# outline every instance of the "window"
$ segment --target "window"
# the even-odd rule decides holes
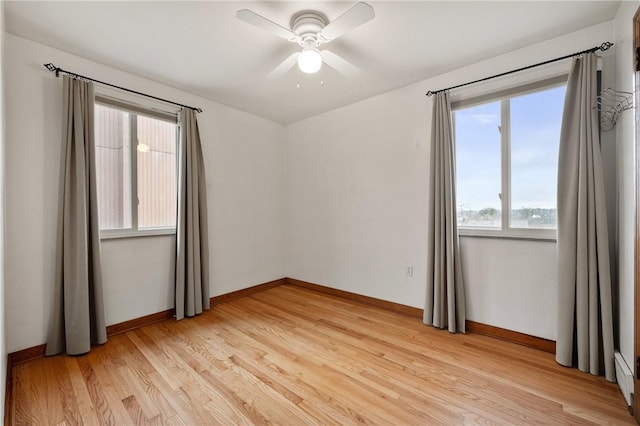
[[[149,234],[171,232],[175,232],[177,205],[177,121],[175,116],[151,110],[146,110],[108,99],[97,98],[95,108],[96,170],[100,229],[103,236]]]
[[[460,234],[551,238],[555,236],[557,218],[556,197],[559,140],[566,84],[565,79],[558,78],[485,97],[453,104],[456,159],[457,221]]]

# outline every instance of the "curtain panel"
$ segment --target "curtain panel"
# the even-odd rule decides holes
[[[177,320],[197,315],[210,308],[209,287],[209,257],[206,182],[201,143],[195,110],[183,108],[179,114],[180,130],[179,164],[178,171],[178,206],[176,240],[175,314]]]
[[[466,309],[465,304],[465,293],[461,265],[457,230],[455,180],[455,154],[453,136],[450,100],[447,91],[434,94],[430,156],[430,167],[427,238],[428,247],[427,274],[427,289],[423,322],[438,328],[447,328],[451,332],[465,332]]]
[[[54,308],[46,348],[47,356],[65,352],[71,355],[77,355],[89,352],[92,344],[104,344],[107,339],[104,315],[101,264],[101,252],[97,204],[94,125],[94,92],[93,83],[63,76],[63,129],[60,189],[56,254],[56,270],[54,280]]]
[[[596,375],[604,373],[607,380],[615,382],[611,283],[607,220],[597,112],[594,107],[597,95],[596,82],[597,71],[595,53],[590,53],[574,60],[567,86],[560,141],[558,179],[558,316],[556,354],[557,363],[567,366],[577,366],[580,370]]]

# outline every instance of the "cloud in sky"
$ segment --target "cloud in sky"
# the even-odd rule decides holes
[[[513,208],[530,207],[555,208],[556,203],[556,190],[558,145],[565,90],[564,86],[512,98],[510,103],[511,129],[511,191]],[[486,207],[501,205],[497,194],[501,191],[501,137],[499,129],[501,117],[501,100],[455,111],[456,162],[457,184],[457,204],[476,210]]]

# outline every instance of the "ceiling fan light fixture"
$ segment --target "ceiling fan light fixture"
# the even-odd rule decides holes
[[[312,74],[318,72],[321,68],[323,60],[321,55],[317,48],[310,46],[306,46],[303,50],[298,57],[298,66],[300,70],[305,73]]]
[[[298,44],[303,48],[301,52],[294,52],[280,63],[276,68],[266,76],[270,79],[283,76],[293,67],[297,60],[299,70],[309,74],[318,73],[324,64],[349,77],[361,74],[360,70],[348,61],[329,50],[317,50],[320,45],[328,43],[371,20],[376,16],[373,7],[361,1],[330,22],[322,12],[310,10],[304,10],[294,15],[290,23],[290,30],[248,9],[237,10],[236,15],[238,19],[256,27],[267,31],[290,42]]]

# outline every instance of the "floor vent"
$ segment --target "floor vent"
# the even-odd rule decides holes
[[[631,401],[634,385],[633,380],[633,375],[623,356],[618,352],[614,353],[615,362],[616,376],[618,384],[624,397],[626,401],[628,406],[630,406],[632,402]]]

